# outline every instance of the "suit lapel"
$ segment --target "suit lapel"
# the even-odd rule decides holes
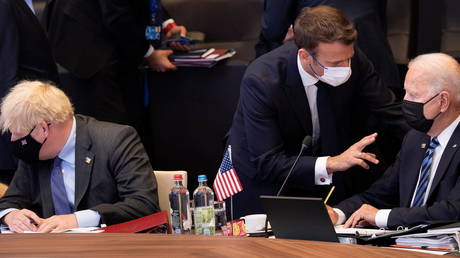
[[[428,197],[429,198],[434,190],[437,186],[443,177],[446,172],[451,161],[457,151],[459,147],[460,141],[460,126],[457,126],[452,135],[446,147],[445,148],[438,165],[435,176],[432,183]]]
[[[44,162],[40,162],[40,164],[38,164],[38,174],[40,189],[40,193],[42,201],[43,217],[46,218],[50,217],[50,216],[54,215],[54,207],[51,190],[51,178],[52,160]]]
[[[287,95],[289,101],[303,128],[307,134],[312,134],[312,128],[311,115],[308,101],[304,87],[298,70],[297,61],[297,47],[293,47],[287,59],[287,64],[286,81],[287,87],[285,87],[285,91]]]
[[[93,168],[95,154],[90,150],[91,146],[91,140],[88,134],[86,119],[76,115],[76,135],[75,158],[75,209],[77,209],[82,199],[88,188]]]
[[[417,140],[415,140],[414,147],[411,151],[408,152],[409,157],[405,157],[404,163],[408,164],[402,168],[404,175],[404,179],[401,180],[401,182],[408,182],[401,187],[401,202],[404,207],[409,207],[412,199],[419,176],[420,172],[420,168],[423,160],[424,155],[428,147],[430,141],[430,137],[424,134]]]

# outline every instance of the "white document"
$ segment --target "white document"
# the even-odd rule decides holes
[[[336,234],[338,234],[357,235],[362,236],[375,236],[383,234],[397,232],[394,230],[377,229],[361,228],[344,228],[343,225],[339,225],[335,227]]]

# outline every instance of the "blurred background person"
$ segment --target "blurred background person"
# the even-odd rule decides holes
[[[58,83],[58,75],[56,66],[52,56],[48,40],[38,20],[34,14],[31,0],[0,0],[0,37],[1,41],[0,46],[0,98],[3,98],[8,92],[10,88],[20,81],[25,79],[32,80],[38,79]],[[18,163],[8,150],[7,146],[9,139],[3,135],[0,138],[0,182],[9,183]]]

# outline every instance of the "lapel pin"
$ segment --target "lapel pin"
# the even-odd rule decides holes
[[[424,143],[422,143],[421,146],[422,149],[426,148],[426,144]]]
[[[459,145],[455,144],[451,147],[455,148]]]
[[[92,160],[91,158],[87,157],[85,159],[85,163],[90,164]]]

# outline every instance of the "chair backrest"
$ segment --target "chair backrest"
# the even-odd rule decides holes
[[[169,193],[173,184],[173,176],[176,174],[181,174],[183,177],[183,184],[186,188],[187,186],[187,172],[185,171],[154,171],[155,176],[157,181],[158,195],[159,200],[160,210],[164,210],[168,212],[168,216],[170,212],[169,196]]]

